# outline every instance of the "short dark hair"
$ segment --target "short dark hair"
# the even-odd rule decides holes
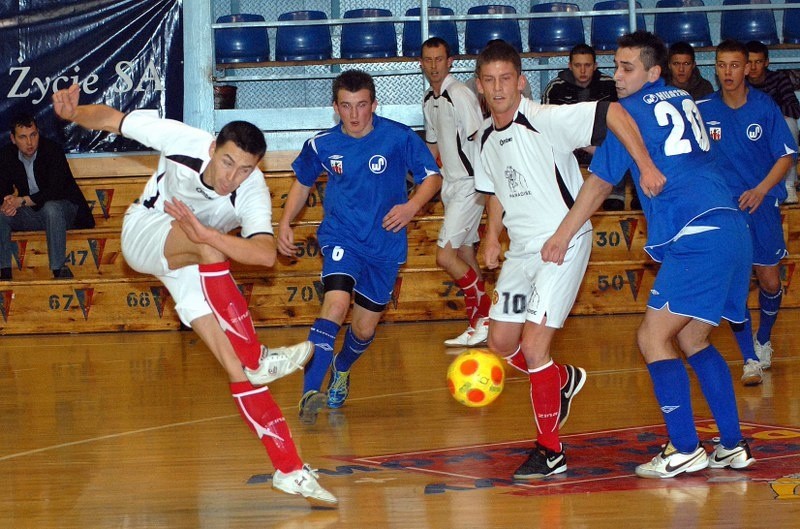
[[[260,160],[264,155],[267,147],[263,132],[252,123],[245,121],[231,121],[222,128],[218,134],[216,141],[217,149],[228,142],[233,142],[237,147],[250,154],[256,155]]]
[[[341,89],[353,93],[365,89],[369,91],[371,103],[376,100],[376,92],[374,80],[370,74],[360,70],[355,69],[345,71],[335,78],[332,85],[332,101],[337,103],[338,93]]]
[[[584,43],[579,43],[573,47],[570,51],[569,56],[569,62],[572,62],[574,56],[581,54],[589,54],[592,56],[593,62],[596,62],[596,53],[594,48]]]
[[[495,39],[488,43],[479,54],[476,60],[475,71],[477,76],[480,76],[480,71],[483,65],[492,62],[510,62],[514,67],[519,75],[522,73],[521,57],[518,51],[508,43],[499,39]]]
[[[36,127],[38,130],[38,126],[34,116],[27,112],[16,112],[11,118],[9,122],[10,131],[14,134],[17,127],[29,128],[30,127]]]
[[[746,62],[748,55],[749,51],[747,46],[739,41],[732,39],[726,39],[719,44],[716,49],[716,56],[723,52],[734,52],[741,53],[744,57]]]
[[[753,40],[746,43],[745,46],[748,53],[759,53],[763,54],[765,58],[769,58],[769,49],[763,42]]]
[[[694,63],[695,61],[695,51],[691,44],[687,42],[683,41],[679,41],[670,45],[668,53],[668,60],[671,60],[674,55],[689,55]]]
[[[667,58],[667,48],[661,39],[653,33],[643,30],[638,30],[634,32],[624,35],[617,40],[618,48],[634,48],[640,50],[640,59],[645,69],[648,70],[655,66],[659,66],[663,72],[666,68]]]
[[[421,48],[431,48],[444,47],[446,52],[446,56],[449,57],[451,56],[451,51],[450,46],[447,41],[439,37],[434,36],[429,38],[421,44]]]

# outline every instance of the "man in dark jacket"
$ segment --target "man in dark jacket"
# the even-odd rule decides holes
[[[611,77],[600,72],[597,67],[595,50],[591,46],[584,44],[577,44],[570,51],[568,68],[560,71],[556,77],[549,82],[542,94],[542,104],[571,104],[587,101],[617,101],[615,82]],[[631,177],[627,177],[615,186],[609,196],[603,203],[603,209],[607,211],[624,210],[625,189],[626,183]],[[580,165],[588,166],[591,160],[594,147],[574,151]],[[634,198],[631,209],[639,209],[638,198]]]
[[[669,48],[668,57],[668,69],[664,72],[664,76],[666,84],[685,90],[693,99],[698,100],[714,92],[714,88],[710,82],[702,77],[701,73],[695,62],[695,52],[692,46],[686,42],[681,41],[672,44]]]
[[[12,249],[11,238],[12,231],[46,231],[49,265],[55,278],[70,278],[73,274],[65,264],[66,252],[66,231],[70,229],[94,227],[95,223],[90,209],[74,178],[62,149],[55,143],[39,135],[38,127],[33,117],[27,114],[18,114],[12,118],[10,139],[12,143],[0,149],[0,195],[3,199],[0,209],[0,280],[12,279],[11,258]]]

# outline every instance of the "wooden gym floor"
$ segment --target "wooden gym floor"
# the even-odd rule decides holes
[[[443,377],[453,354],[440,344],[463,329],[458,322],[381,325],[375,344],[353,370],[351,396],[342,410],[321,413],[316,426],[300,425],[295,410],[302,382],[299,373],[276,382],[271,389],[284,410],[305,461],[320,469],[321,482],[341,500],[338,511],[311,510],[305,501],[270,489],[271,467],[262,448],[237,415],[221,368],[192,332],[165,332],[1,337],[0,376],[0,527],[5,528],[384,528],[633,528],[798,527],[800,512],[800,309],[783,310],[774,332],[775,361],[762,386],[743,388],[739,382],[742,367],[727,326],[714,335],[733,372],[743,428],[760,462],[747,471],[708,470],[670,480],[642,480],[632,475],[633,466],[652,457],[665,434],[646,370],[632,341],[640,315],[572,317],[553,348],[556,359],[585,367],[590,375],[563,431],[569,463],[568,473],[540,482],[514,483],[509,479],[534,437],[527,380],[510,371],[505,391],[495,403],[483,409],[467,409],[450,398]],[[258,330],[265,343],[277,345],[305,339],[306,327]],[[709,412],[693,385],[696,420],[705,441],[715,436]]]

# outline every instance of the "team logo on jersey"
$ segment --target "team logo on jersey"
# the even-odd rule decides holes
[[[343,174],[343,157],[340,155],[336,155],[329,157],[332,172],[339,174]]]
[[[510,166],[508,166],[504,173],[509,191],[509,197],[514,198],[531,195],[531,192],[523,175]]]
[[[386,158],[382,155],[374,155],[369,160],[368,164],[370,171],[374,174],[381,174],[386,170],[387,166],[387,162]]]
[[[722,131],[721,127],[716,126],[714,127],[709,127],[709,135],[712,140],[717,141],[721,141]]]
[[[756,123],[752,123],[747,128],[747,137],[752,141],[757,141],[761,138],[763,131],[762,127]]]
[[[659,99],[657,95],[653,94],[647,94],[643,96],[643,101],[647,104],[653,104],[659,101]]]

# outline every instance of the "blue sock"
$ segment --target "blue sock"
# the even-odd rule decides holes
[[[764,344],[771,340],[771,332],[777,318],[778,312],[781,305],[783,292],[782,288],[776,293],[768,293],[759,288],[759,295],[760,317],[759,327],[757,333],[757,339],[759,343]]]
[[[752,336],[752,321],[748,318],[744,323],[736,323],[730,322],[730,326],[737,342],[745,364],[748,360],[752,360],[758,363],[758,358],[755,352]]]
[[[353,333],[351,327],[348,327],[342,349],[336,356],[334,368],[338,371],[349,371],[352,366],[360,357],[373,341],[374,335],[366,340],[362,341],[357,338]]]
[[[697,448],[699,441],[694,423],[693,414],[691,404],[689,377],[683,362],[679,359],[671,359],[653,362],[647,365],[653,384],[655,395],[663,414],[670,440],[675,448],[681,452],[688,453],[693,451]]]
[[[303,394],[311,390],[320,390],[324,379],[327,373],[333,357],[334,343],[337,335],[340,329],[340,325],[332,321],[320,318],[317,318],[310,328],[308,340],[315,344],[315,349],[312,357],[305,367],[304,377]]]
[[[702,391],[716,422],[720,435],[721,444],[728,449],[733,448],[742,438],[733,384],[730,371],[723,357],[713,345],[709,345],[708,347],[689,357],[688,361],[696,374]]]

